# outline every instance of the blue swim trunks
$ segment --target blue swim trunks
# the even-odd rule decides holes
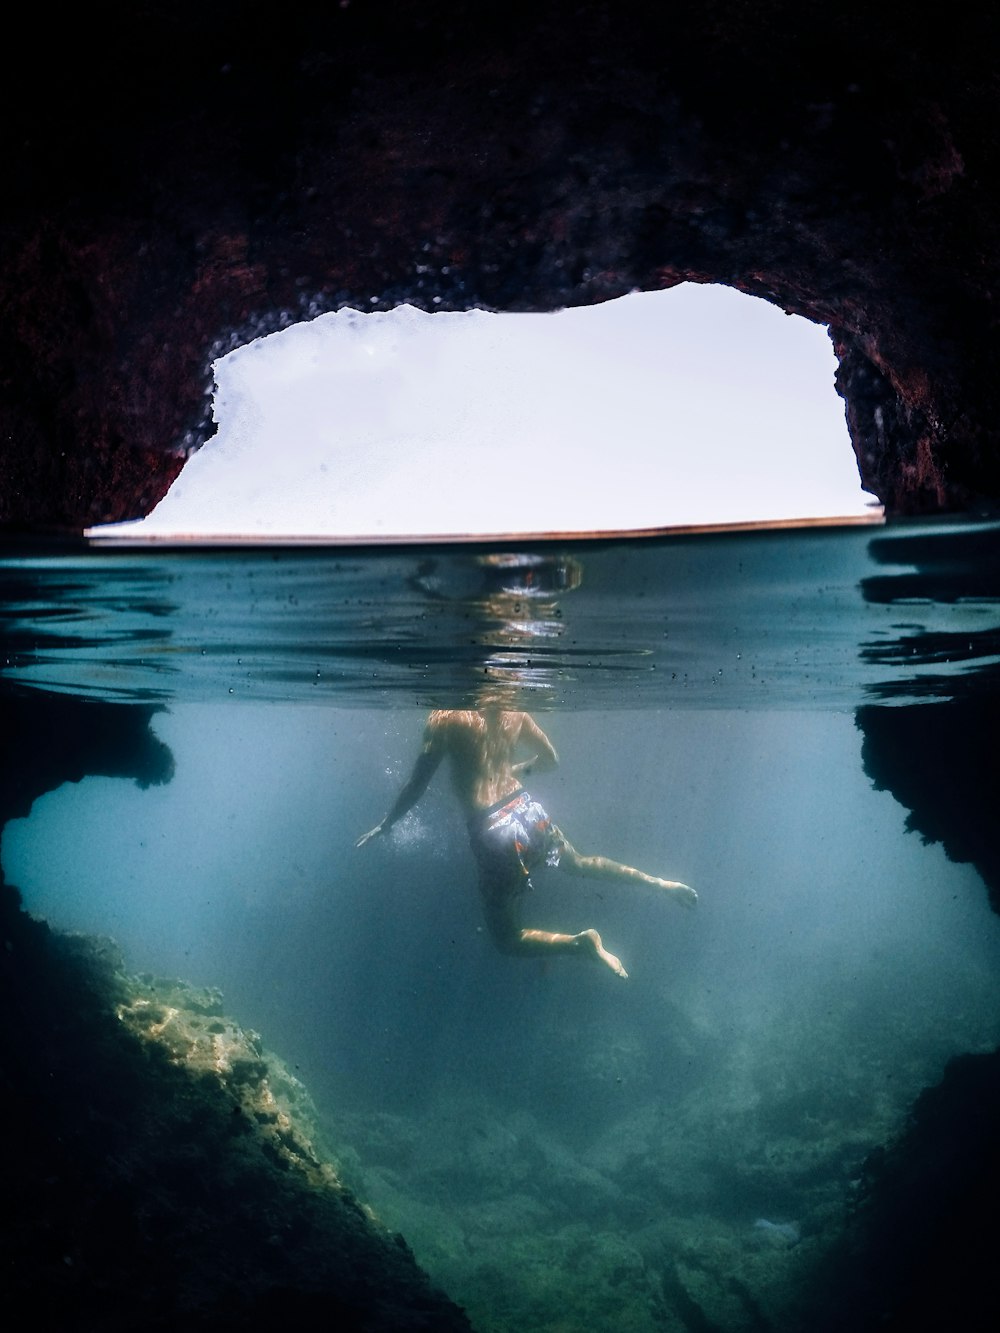
[[[524,891],[531,887],[530,872],[542,863],[552,866],[558,865],[564,844],[563,834],[551,821],[542,806],[523,790],[505,798],[490,809],[477,813],[469,822],[470,842],[481,872],[483,886]]]

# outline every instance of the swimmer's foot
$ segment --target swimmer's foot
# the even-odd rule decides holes
[[[662,885],[680,905],[690,908],[694,908],[698,900],[698,894],[693,888],[680,882],[663,880]]]
[[[576,936],[579,945],[592,952],[595,959],[601,962],[622,979],[627,979],[628,974],[619,958],[612,954],[604,948],[600,935],[595,929],[588,929]]]

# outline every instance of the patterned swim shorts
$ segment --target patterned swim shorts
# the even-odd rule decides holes
[[[470,842],[485,883],[506,889],[515,888],[524,891],[531,887],[530,872],[542,863],[552,866],[558,866],[564,842],[561,832],[551,821],[542,806],[522,790],[487,810],[476,814],[469,822]]]

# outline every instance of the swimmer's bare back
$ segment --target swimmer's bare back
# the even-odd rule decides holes
[[[502,799],[519,791],[525,774],[552,770],[558,765],[558,756],[549,739],[529,714],[521,711],[488,708],[483,710],[439,710],[430,714],[425,732],[424,747],[449,758],[452,790],[467,816],[488,809]],[[515,763],[515,752],[533,751],[530,757]]]

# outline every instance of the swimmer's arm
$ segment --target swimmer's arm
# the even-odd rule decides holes
[[[420,800],[427,788],[444,755],[444,749],[436,729],[429,726],[425,731],[423,745],[410,777],[400,792],[389,811],[380,823],[359,838],[355,845],[359,848],[375,837],[384,834]]]
[[[518,776],[550,771],[557,767],[559,761],[557,752],[546,734],[530,716],[525,713],[517,744],[529,744],[537,747],[536,753],[529,758],[511,765],[513,773]]]

